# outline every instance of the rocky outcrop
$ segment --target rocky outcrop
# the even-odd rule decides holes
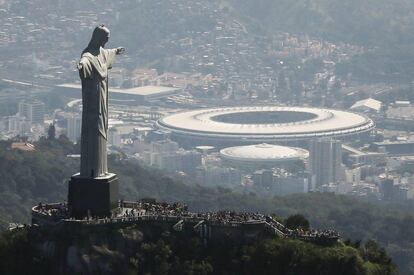
[[[68,228],[64,227],[33,229],[31,236],[39,252],[51,260],[56,270],[63,274],[100,274],[104,275],[121,274],[128,269],[130,259],[139,248],[143,240],[143,233],[137,228],[133,226],[123,228],[109,227],[103,228],[91,228],[85,227],[69,232]]]

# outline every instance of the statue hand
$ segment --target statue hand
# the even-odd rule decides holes
[[[118,47],[116,50],[116,54],[119,55],[125,53],[126,49],[123,47]]]

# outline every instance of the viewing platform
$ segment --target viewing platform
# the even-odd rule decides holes
[[[184,204],[178,203],[171,204],[163,202],[157,202],[153,200],[143,200],[135,202],[120,201],[118,207],[111,217],[100,218],[87,216],[82,219],[77,219],[69,217],[69,210],[66,203],[44,204],[40,203],[32,208],[32,226],[46,227],[64,225],[65,227],[82,228],[108,226],[128,226],[132,225],[149,226],[159,226],[166,230],[172,230],[178,232],[182,231],[186,232],[191,231],[198,233],[201,237],[207,240],[218,239],[221,237],[232,238],[250,238],[257,239],[263,237],[274,237],[298,239],[319,244],[335,244],[340,238],[338,232],[331,230],[322,230],[324,231],[312,230],[307,231],[301,230],[293,230],[289,229],[269,215],[254,213],[228,211],[208,212],[197,213],[188,211],[188,207]]]

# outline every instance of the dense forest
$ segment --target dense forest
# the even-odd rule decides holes
[[[29,220],[31,207],[41,201],[61,201],[65,199],[67,190],[67,180],[78,168],[77,160],[65,157],[75,149],[73,145],[66,137],[62,136],[60,139],[52,140],[42,140],[36,144],[36,150],[32,152],[28,152],[11,149],[11,142],[5,141],[0,142],[0,227],[4,228],[9,222],[14,221],[29,223]]]
[[[384,249],[380,248],[376,242],[370,240],[364,244],[347,242],[325,247],[301,241],[284,239],[265,239],[260,241],[245,243],[236,243],[229,241],[205,243],[198,237],[176,233],[172,234],[165,231],[162,235],[147,239],[138,228],[132,227],[120,230],[102,230],[93,233],[93,237],[88,239],[83,236],[76,236],[77,240],[81,239],[84,257],[88,257],[89,264],[83,268],[90,274],[202,274],[261,274],[306,275],[317,274],[370,275],[374,274],[389,275],[397,274],[396,268]],[[0,274],[73,274],[73,269],[63,267],[51,259],[40,256],[33,244],[33,234],[27,229],[19,229],[12,232],[3,233],[0,237]],[[118,244],[125,241],[120,239],[121,233],[125,235],[127,231],[140,237],[133,239],[128,239],[128,249],[119,249],[122,245],[111,246],[106,240],[116,237]],[[58,238],[64,242],[69,238],[67,233],[48,238]],[[101,245],[95,244],[98,239]],[[79,244],[71,243],[72,247]],[[90,244],[90,239],[96,240]],[[61,247],[58,241],[57,247]]]

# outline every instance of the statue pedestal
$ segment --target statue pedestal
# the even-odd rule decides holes
[[[71,217],[79,218],[83,218],[89,215],[102,217],[105,216],[110,216],[113,210],[118,207],[118,202],[119,184],[116,174],[109,174],[104,177],[92,178],[81,178],[78,174],[74,174],[69,182],[68,205]]]

